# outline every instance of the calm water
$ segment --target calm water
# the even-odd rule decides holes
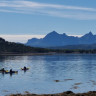
[[[86,92],[92,90],[96,90],[96,55],[92,54],[86,55],[74,54],[68,55],[70,54],[67,54],[63,55],[54,55],[36,56],[1,56],[0,59],[0,69],[3,68],[7,69],[8,71],[11,67],[14,70],[18,70],[18,74],[13,74],[11,77],[10,74],[4,74],[0,73],[0,92],[1,96],[12,93],[23,93],[26,91],[28,91],[32,93],[42,94],[43,93],[57,93],[66,91],[71,90],[74,92]],[[31,69],[26,72],[20,70],[20,68],[25,67],[23,66],[31,67],[29,68]],[[59,82],[55,82],[55,80],[59,80]]]

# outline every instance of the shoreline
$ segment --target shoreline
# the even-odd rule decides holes
[[[51,52],[53,53],[49,52],[51,53],[4,53],[2,54],[1,52],[0,56],[29,56],[42,55],[52,55],[57,54],[59,53],[55,53]]]
[[[96,54],[96,53],[74,53],[76,52],[72,53],[58,53],[54,52],[51,52],[47,53],[0,53],[0,56],[32,56],[45,55],[52,55],[65,54]]]
[[[25,94],[16,94],[6,95],[9,96],[96,96],[96,91],[90,91],[86,93],[74,93],[71,91],[65,91],[67,92],[53,94],[32,94],[28,92]]]

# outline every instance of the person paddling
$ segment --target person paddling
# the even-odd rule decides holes
[[[12,69],[10,69],[10,73],[12,73]]]
[[[3,72],[5,72],[5,69],[3,67],[0,71]]]
[[[26,70],[27,69],[24,65],[24,70]]]

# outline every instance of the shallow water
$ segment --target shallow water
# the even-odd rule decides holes
[[[84,92],[96,90],[96,55],[94,54],[60,54],[58,55],[52,55],[34,56],[1,56],[0,59],[0,69],[3,68],[4,68],[7,70],[11,69],[18,71],[18,74],[14,74],[12,75],[8,74],[4,74],[0,73],[0,92],[1,96],[8,94],[15,93],[23,93],[26,91],[28,91],[32,93],[42,94],[43,93],[47,94],[48,93],[58,93],[70,90],[77,93],[78,92]],[[24,68],[22,67],[26,66],[30,68],[29,70],[25,72],[20,69],[20,68]]]

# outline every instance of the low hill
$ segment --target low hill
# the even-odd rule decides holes
[[[23,45],[25,44],[20,44],[12,42],[5,41],[3,38],[0,38],[0,54],[7,53],[41,53],[48,52],[48,49],[40,48],[38,48],[34,47],[36,48],[27,46]]]

